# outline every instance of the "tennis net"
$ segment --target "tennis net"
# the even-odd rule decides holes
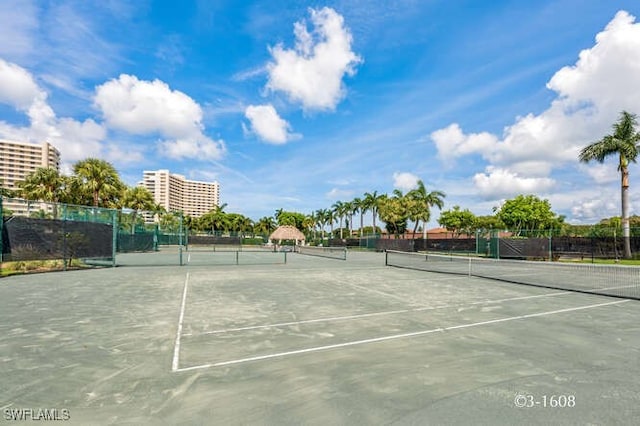
[[[640,299],[640,268],[631,266],[587,264],[573,264],[554,262],[542,262],[518,260],[491,259],[450,255],[425,254],[394,251],[387,251],[385,261],[387,266],[442,273],[464,275],[520,284],[625,298]]]
[[[297,252],[304,255],[307,255],[323,257],[341,260],[346,260],[347,256],[347,251],[345,247],[330,247],[308,246],[297,246]]]

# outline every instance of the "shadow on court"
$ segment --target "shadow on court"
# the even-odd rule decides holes
[[[287,263],[236,265],[216,261],[212,254],[194,256],[194,262],[181,267],[130,267],[10,277],[0,280],[0,417],[4,422],[28,409],[68,410],[70,424],[470,424],[556,423],[633,424],[640,414],[640,302],[497,282],[485,279],[385,267],[382,253],[349,252],[346,261],[287,253]]]

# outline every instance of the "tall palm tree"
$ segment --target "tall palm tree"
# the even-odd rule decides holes
[[[352,201],[354,207],[354,211],[355,213],[359,213],[360,219],[359,237],[362,237],[363,231],[363,219],[365,211],[366,206],[365,205],[364,199],[357,197]]]
[[[315,228],[317,221],[317,219],[314,213],[312,213],[305,216],[303,220],[303,227],[307,233],[310,238],[312,234],[315,234]]]
[[[621,174],[621,202],[624,250],[624,258],[631,258],[630,237],[629,212],[629,175],[628,166],[630,162],[636,162],[639,152],[640,132],[636,132],[637,120],[636,115],[630,113],[626,111],[622,111],[619,121],[613,125],[613,134],[605,136],[598,141],[594,142],[582,149],[579,155],[579,161],[586,163],[593,160],[603,163],[606,158],[613,155],[618,155],[618,169]]]
[[[320,209],[315,212],[317,220],[317,222],[320,228],[321,232],[321,236],[322,240],[324,240],[325,234],[325,228],[330,219],[329,216],[329,210],[325,209]]]
[[[366,192],[364,195],[363,202],[365,211],[371,211],[372,215],[373,233],[376,234],[376,218],[378,213],[378,209],[379,203],[384,195],[378,194],[376,190],[371,193]]]
[[[430,218],[430,211],[432,207],[437,207],[441,210],[444,205],[443,198],[447,196],[444,192],[436,190],[428,192],[422,180],[418,180],[417,187],[408,193],[408,197],[412,200],[414,204],[410,209],[411,210],[410,219],[415,222],[413,233],[415,236],[419,222],[423,221],[423,239],[426,239],[427,232],[426,225]]]
[[[335,219],[336,221],[336,215],[333,209],[326,209],[326,213],[325,220],[326,218],[326,223],[328,223],[330,228],[330,234],[329,238],[333,238]]]
[[[111,204],[117,199],[124,187],[117,172],[113,166],[106,161],[95,158],[89,158],[76,163],[73,168],[74,173],[79,180],[81,188],[91,194],[93,206],[106,206]]]
[[[349,219],[347,225],[349,226],[347,226],[349,233],[348,238],[351,238],[353,231],[353,215],[356,213],[357,209],[355,205],[354,201],[348,201],[344,203],[345,205],[345,214],[348,218]]]
[[[332,206],[334,217],[337,217],[339,220],[339,225],[340,239],[344,238],[343,237],[343,218],[345,217],[346,213],[346,209],[347,207],[345,203],[341,201],[336,201]],[[333,230],[332,233],[333,235]]]

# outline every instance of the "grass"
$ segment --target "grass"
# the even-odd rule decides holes
[[[60,271],[66,268],[62,259],[54,259],[52,260],[37,260],[4,262],[0,264],[0,277],[15,275],[20,274],[57,271]],[[66,269],[78,269],[88,267],[80,259],[73,259],[70,266],[68,264]]]

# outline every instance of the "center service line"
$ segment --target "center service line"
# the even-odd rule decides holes
[[[186,275],[184,286],[179,319],[174,348],[174,352],[172,366],[172,371],[178,371],[179,359],[180,348],[181,338],[186,300],[189,278],[189,272],[187,272]]]
[[[615,301],[576,307],[517,316],[479,322],[439,328],[414,332],[393,335],[322,346],[258,356],[227,361],[200,365],[178,369],[174,369],[175,372],[182,372],[230,365],[275,358],[346,347],[379,342],[423,335],[434,333],[473,327],[517,320],[569,312],[629,302],[629,299]]]

